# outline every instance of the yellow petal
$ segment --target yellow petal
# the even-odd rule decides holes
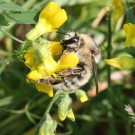
[[[79,61],[76,55],[74,55],[76,54],[72,52],[68,54],[62,56],[60,60],[58,62],[58,66],[57,70],[65,69],[76,66],[77,65]]]
[[[49,2],[51,3],[47,3],[49,4],[42,10],[40,14],[39,19],[43,19],[46,18],[47,20],[52,18],[55,14],[61,10],[60,6],[56,3],[54,2]]]
[[[44,59],[44,63],[46,72],[49,74],[53,74],[55,71],[57,67],[57,63],[53,58],[51,54],[48,54],[48,58],[46,59]]]
[[[38,90],[38,91],[47,93],[50,97],[53,97],[53,90],[51,86],[47,84],[40,84],[36,82],[34,82],[35,85]]]
[[[47,75],[46,69],[44,64],[43,63],[39,65],[38,64],[37,69],[38,73],[41,74],[42,78],[45,78]]]
[[[32,68],[33,64],[33,60],[31,56],[29,59],[28,57],[25,61],[25,65],[26,65],[30,68]]]
[[[127,24],[124,24],[123,28],[126,34],[126,38],[125,45],[128,46],[135,46],[135,24],[129,24],[131,23]]]
[[[41,74],[36,70],[34,70],[30,72],[27,76],[28,79],[32,80],[36,80],[41,79],[42,75],[43,74]]]
[[[118,20],[124,13],[124,8],[122,4],[121,0],[112,0],[112,3],[114,7],[114,11],[112,17],[114,20]]]
[[[51,42],[50,51],[52,54],[57,55],[62,53],[62,45],[61,47],[60,42]]]
[[[55,16],[48,21],[52,24],[53,28],[58,28],[67,20],[67,16],[65,10],[64,9],[60,10],[59,13],[58,11],[56,15],[55,13]]]
[[[123,57],[116,58],[110,59],[105,60],[105,62],[109,65],[119,69],[123,69],[127,70],[131,69],[135,69],[135,58],[123,56]]]
[[[41,18],[42,19],[46,19],[47,22],[52,25],[53,28],[57,28],[61,26],[67,19],[67,16],[65,10],[60,8],[60,7],[57,3],[53,2],[50,2],[42,11],[39,17],[39,22]]]
[[[31,47],[30,46],[27,50],[27,51],[24,56],[25,60],[25,64],[30,68],[32,68],[32,67],[34,64],[34,58],[33,60],[34,54],[34,49]]]

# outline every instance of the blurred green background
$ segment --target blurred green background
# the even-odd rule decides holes
[[[67,31],[75,31],[91,35],[97,44],[102,55],[101,61],[98,65],[99,91],[101,92],[97,95],[93,94],[95,84],[94,83],[94,76],[83,88],[87,93],[90,100],[83,104],[76,99],[73,94],[72,98],[74,99],[73,107],[74,112],[77,121],[73,122],[67,119],[63,122],[60,122],[60,126],[57,127],[57,134],[62,135],[135,135],[134,123],[133,123],[125,110],[125,105],[130,104],[135,109],[135,71],[124,71],[111,68],[112,84],[111,91],[108,91],[107,82],[107,67],[104,60],[107,58],[107,35],[108,37],[107,28],[107,16],[105,11],[105,7],[110,4],[110,0],[53,0],[62,6],[61,7],[67,11],[68,19],[61,28]],[[26,82],[26,76],[29,70],[24,64],[23,61],[17,60],[17,58],[10,63],[8,63],[7,57],[20,47],[20,43],[13,40],[8,36],[2,32],[0,32],[0,65],[1,63],[0,72],[4,67],[4,69],[0,76],[0,135],[32,135],[36,126],[43,114],[48,104],[51,99],[45,93],[39,93],[33,85]],[[26,34],[34,25],[37,22],[39,13],[48,2],[51,2],[48,0],[0,0],[0,28],[3,28],[10,33],[19,39],[24,40]],[[117,25],[117,30],[112,29],[112,57],[116,57],[125,54],[124,46],[125,34],[123,31],[122,26],[126,21],[126,17],[124,16]],[[60,41],[62,37],[53,33],[49,33],[48,39],[56,41]],[[51,113],[54,119],[58,120],[57,113],[57,107],[53,106]],[[129,0],[129,6],[132,10],[134,15],[135,0]],[[10,7],[2,5],[3,3],[9,3]],[[11,3],[18,5],[11,5]],[[21,12],[23,15],[19,16]]]

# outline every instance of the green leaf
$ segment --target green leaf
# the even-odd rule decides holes
[[[73,1],[65,0],[61,1],[63,0],[56,0],[54,1],[60,5],[65,6],[71,6],[80,5],[92,3],[95,2],[92,0],[71,0]],[[106,3],[106,0],[101,0],[103,1],[97,1],[99,2],[95,1],[97,3],[95,4],[101,4],[99,3],[103,4],[101,3]]]
[[[131,8],[131,7],[127,1],[126,6],[127,8],[126,13],[126,17],[127,23],[135,23],[134,13],[133,9],[135,8]]]
[[[8,21],[6,20],[5,15],[4,17],[1,13],[0,15],[0,25],[8,26],[6,25],[8,25]]]
[[[135,47],[131,46],[127,47],[125,49],[126,52],[134,57],[135,57]]]
[[[7,13],[6,16],[10,21],[13,20],[17,23],[22,24],[35,24],[37,21],[37,17],[38,19],[37,14],[39,12],[35,11],[23,11],[25,12],[21,12],[17,13],[19,12],[15,13]]]
[[[22,7],[16,4],[12,3],[6,3],[2,2],[1,4],[0,2],[0,9],[3,10],[7,10],[18,11],[22,11],[23,10]]]
[[[8,105],[12,103],[13,99],[13,97],[11,96],[7,96],[7,97],[0,99],[0,107]]]

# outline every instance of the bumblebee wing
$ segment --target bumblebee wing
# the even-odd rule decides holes
[[[96,89],[96,94],[98,94],[98,80],[97,69],[95,59],[93,54],[91,55],[92,61],[93,71],[95,79]]]
[[[74,76],[81,75],[84,70],[85,70],[84,67],[80,66],[75,66],[77,67],[70,68],[61,72],[58,72],[57,74],[62,77],[70,76]]]
[[[55,85],[56,84],[64,82],[63,81],[63,79],[51,78],[47,79],[40,79],[36,81],[37,83],[44,84],[48,84]]]

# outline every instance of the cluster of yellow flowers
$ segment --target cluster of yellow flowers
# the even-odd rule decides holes
[[[69,54],[63,56],[57,61],[56,62],[53,56],[62,54],[63,49],[59,42],[53,42],[40,38],[43,34],[54,31],[56,27],[57,28],[58,28],[67,20],[67,16],[65,10],[60,7],[59,5],[54,2],[50,2],[41,12],[39,16],[39,20],[34,29],[33,29],[26,35],[27,39],[31,45],[32,46],[27,49],[27,51],[24,56],[25,60],[25,64],[30,68],[30,72],[28,73],[27,77],[30,82],[34,83],[38,90],[42,92],[48,93],[48,94],[51,98],[53,95],[53,90],[50,84],[42,84],[38,83],[39,78],[40,79],[44,79],[51,75],[55,76],[55,73],[61,71],[62,69],[66,69],[77,65],[78,63],[78,59],[76,55],[72,52]],[[131,57],[123,56],[124,57],[115,58],[106,60],[106,63],[117,68],[122,69],[135,69],[135,58]],[[134,34],[135,28],[135,24],[129,23],[128,24],[124,24],[123,28],[126,34],[126,38],[125,45],[128,46],[134,46],[135,48],[135,32]],[[122,4],[121,0],[115,1],[117,0],[112,0],[113,9],[114,9],[112,17],[114,20],[118,20],[124,13],[124,8]]]
[[[53,95],[53,90],[51,84],[48,83],[44,84],[38,83],[38,80],[42,79],[46,79],[51,76],[56,77],[57,77],[56,73],[60,71],[77,65],[79,61],[77,57],[74,52],[72,52],[68,54],[62,53],[64,51],[60,43],[59,42],[55,42],[49,41],[40,37],[42,35],[46,33],[54,31],[55,29],[59,27],[67,20],[67,16],[65,10],[61,9],[59,5],[54,2],[50,2],[41,12],[39,16],[39,20],[34,29],[31,30],[26,36],[27,39],[25,44],[29,46],[27,49],[26,53],[24,55],[25,60],[25,64],[29,67],[30,71],[27,75],[27,77],[28,81],[34,84],[39,91],[47,93],[51,98]],[[71,103],[72,105],[72,98],[70,98],[69,94],[65,93],[60,90],[58,90],[55,95],[52,101],[51,106],[53,102],[57,100],[58,112],[59,117],[62,121],[68,118],[73,121],[75,121],[75,117],[72,108]],[[39,135],[55,135],[56,128],[58,123],[54,120],[53,120],[49,113],[49,109],[45,114],[45,119],[44,117],[42,118],[43,122],[41,124],[39,128]],[[81,102],[84,102],[88,100],[87,96],[85,92],[81,90],[77,90],[76,92],[75,90],[76,97],[80,99]],[[60,55],[60,57],[58,61],[54,60],[56,55]],[[50,109],[50,105],[48,108]]]
[[[79,61],[76,55],[72,52],[71,53],[62,55],[63,49],[60,43],[58,42],[54,42],[41,38],[43,34],[55,31],[55,28],[59,28],[67,19],[67,16],[65,10],[60,7],[59,5],[54,2],[50,2],[41,12],[39,16],[39,20],[34,29],[33,29],[26,35],[27,41],[27,42],[30,46],[27,50],[24,56],[25,60],[25,64],[29,67],[30,71],[27,76],[28,81],[34,84],[39,91],[47,93],[51,98],[53,95],[53,91],[52,86],[48,83],[49,84],[44,84],[38,83],[38,80],[42,79],[46,79],[50,76],[57,77],[55,73],[59,72],[60,71],[77,65]],[[58,113],[59,117],[62,121],[68,118],[73,121],[75,121],[75,117],[73,111],[71,107],[72,100],[67,93],[61,97],[60,98],[58,106]],[[123,56],[124,57],[115,58],[106,60],[106,63],[117,68],[122,69],[135,69],[135,58],[131,57]],[[42,124],[39,132],[42,134],[54,135],[57,125],[56,121],[53,120],[49,114],[47,112],[46,119]],[[129,24],[124,24],[123,28],[126,34],[126,38],[125,45],[127,46],[131,46],[135,47],[135,24],[127,23]],[[124,8],[122,4],[121,0],[112,0],[112,2],[114,10],[112,18],[116,21],[124,14]],[[75,92],[76,96],[83,102],[87,101],[88,100],[87,96],[85,92],[81,90],[77,90],[77,92]],[[56,62],[55,57],[56,55],[60,55],[60,59]]]
[[[122,57],[114,58],[106,60],[106,63],[110,65],[119,69],[127,69],[127,70],[131,69],[135,69],[135,58],[131,56],[132,57],[124,56],[120,56]],[[135,32],[134,34],[135,28],[135,24],[129,23],[125,24],[123,26],[124,31],[126,34],[126,39],[125,44],[128,48],[128,46],[132,46],[135,47]],[[112,3],[114,6],[114,10],[112,18],[115,18],[113,19],[118,20],[124,13],[124,8],[122,4],[121,0],[113,0]]]
[[[48,76],[55,75],[55,72],[75,66],[78,64],[78,59],[76,55],[72,52],[66,55],[62,55],[58,61],[55,61],[54,56],[62,53],[63,49],[59,42],[53,42],[40,38],[40,36],[46,33],[54,31],[56,27],[57,28],[59,27],[67,20],[67,16],[66,13],[64,9],[61,9],[59,5],[53,2],[50,2],[41,12],[39,16],[39,20],[34,29],[33,29],[26,35],[27,39],[31,45],[32,46],[28,48],[26,53],[24,56],[25,60],[25,64],[30,68],[30,72],[28,73],[27,77],[30,82],[34,83],[38,90],[42,92],[46,92],[51,98],[53,95],[53,90],[50,84],[41,84],[37,82],[40,79],[44,79],[48,77]]]

